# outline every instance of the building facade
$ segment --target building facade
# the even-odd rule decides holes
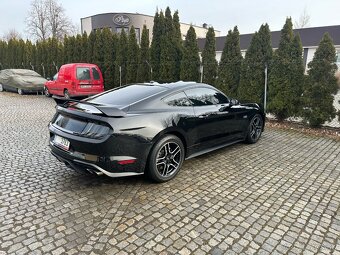
[[[294,31],[295,34],[299,34],[302,42],[303,50],[303,54],[305,69],[306,71],[308,68],[308,64],[313,58],[316,50],[323,36],[326,32],[329,33],[333,40],[333,42],[337,52],[337,64],[340,69],[340,25],[336,26],[315,27],[296,29]],[[252,38],[254,34],[244,34],[240,36],[240,44],[241,50],[243,58],[250,44]],[[226,36],[216,36],[216,59],[218,62],[220,61],[224,45],[226,40]],[[281,34],[281,31],[272,31],[271,36],[272,46],[274,50],[278,48]],[[205,42],[205,38],[199,38],[198,41],[200,52],[203,50]]]
[[[137,41],[140,42],[142,30],[144,25],[149,29],[149,33],[150,41],[152,40],[152,34],[154,17],[153,16],[136,13],[104,13],[82,18],[81,19],[81,32],[84,33],[84,32],[89,33],[98,29],[109,28],[115,33],[120,33],[123,29],[127,33],[133,25],[136,31]],[[196,34],[198,38],[205,38],[206,34],[209,28],[205,24],[201,26],[192,26],[195,28]],[[184,38],[191,24],[180,23],[180,27],[182,35],[182,38]],[[220,35],[220,31],[215,30],[215,34],[218,36]]]

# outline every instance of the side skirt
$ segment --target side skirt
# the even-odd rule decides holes
[[[226,147],[230,145],[244,141],[244,139],[237,139],[239,140],[235,140],[231,142],[229,142],[224,144],[209,148],[210,149],[205,149],[195,153],[191,154],[189,157],[185,158],[185,160],[193,158],[210,152]]]

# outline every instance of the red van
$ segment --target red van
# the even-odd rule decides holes
[[[66,64],[60,67],[59,72],[54,76],[52,80],[46,82],[44,88],[44,92],[46,96],[50,96],[54,95],[63,96],[66,98],[75,97],[85,96],[89,96],[100,93],[104,91],[104,86],[102,74],[100,70],[97,65],[84,63],[69,63],[71,64]]]

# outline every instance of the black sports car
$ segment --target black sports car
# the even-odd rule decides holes
[[[192,82],[177,82],[167,84],[149,83],[130,85],[107,91],[81,101],[71,100],[65,101],[55,98],[59,104],[56,108],[56,114],[49,125],[50,135],[50,146],[52,154],[71,168],[85,170],[99,175],[103,174],[112,177],[128,176],[146,173],[155,181],[162,182],[172,179],[179,171],[184,159],[188,159],[237,142],[244,141],[254,144],[260,137],[264,127],[264,113],[257,104],[239,104],[237,100],[230,99],[221,92],[210,85]]]

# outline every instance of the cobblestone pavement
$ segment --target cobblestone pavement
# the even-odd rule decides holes
[[[11,254],[217,254],[340,254],[340,216],[339,212],[340,198],[340,143],[327,138],[314,137],[292,132],[267,129],[258,143],[254,145],[238,144],[185,162],[181,171],[173,181],[162,184],[154,184],[142,177],[114,179],[81,174],[70,170],[54,158],[49,151],[47,125],[54,112],[54,100],[40,96],[28,95],[22,96],[11,93],[0,93],[0,255]]]

